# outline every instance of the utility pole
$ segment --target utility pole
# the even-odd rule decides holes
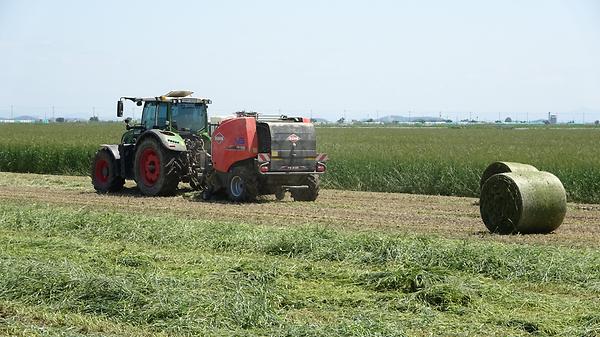
[[[52,106],[52,119],[55,120],[55,106]]]
[[[96,107],[92,107],[92,114],[93,116],[91,117],[96,117],[95,108]]]
[[[14,111],[14,107],[13,105],[9,106],[11,107],[11,113],[10,118],[12,121],[14,117],[14,113],[13,109]]]

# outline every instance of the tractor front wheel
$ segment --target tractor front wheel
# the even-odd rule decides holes
[[[103,149],[98,151],[97,152],[92,164],[91,173],[92,183],[96,191],[100,193],[115,192],[121,190],[125,182],[123,178],[117,175],[117,164],[112,155],[107,150]]]
[[[292,190],[291,193],[292,198],[296,201],[314,201],[317,199],[319,192],[319,180],[318,176],[313,175],[309,175],[304,182],[309,188]]]
[[[135,176],[138,187],[143,194],[148,196],[167,195],[171,195],[175,193],[180,179],[180,172],[181,166],[177,160],[179,153],[164,148],[158,141],[153,138],[147,138],[141,142],[136,151],[134,168]]]
[[[258,186],[256,177],[247,167],[239,166],[233,168],[229,174],[227,181],[227,193],[230,200],[236,202],[246,202],[253,201],[256,199],[258,192]]]

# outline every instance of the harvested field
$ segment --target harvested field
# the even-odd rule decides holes
[[[479,215],[478,199],[471,198],[389,193],[323,190],[315,203],[294,202],[288,197],[280,203],[273,198],[264,199],[258,204],[232,204],[228,202],[205,202],[194,199],[184,185],[180,185],[181,191],[176,197],[144,198],[135,188],[135,183],[128,182],[124,191],[115,195],[99,195],[92,189],[89,177],[4,173],[0,173],[0,200],[55,205],[61,207],[86,208],[116,212],[146,212],[159,215],[167,213],[191,219],[208,219],[274,226],[312,225],[355,230],[373,230],[391,232],[432,234],[444,237],[481,239],[504,242],[554,244],[572,246],[600,246],[600,206],[587,204],[569,204],[566,218],[560,228],[553,234],[500,236],[489,234]]]
[[[600,304],[600,255],[598,251],[600,208],[596,205],[570,204],[565,222],[554,235],[502,236],[488,234],[480,220],[475,199],[467,198],[324,190],[317,202],[303,203],[270,199],[251,204],[195,201],[185,189],[175,197],[143,198],[131,184],[119,195],[99,195],[94,192],[87,177],[0,173],[0,335],[21,336],[194,336],[396,336],[463,335],[499,336],[560,335],[594,336],[600,334],[600,318],[596,309]]]

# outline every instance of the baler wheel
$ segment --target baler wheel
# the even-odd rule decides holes
[[[275,192],[275,196],[276,200],[281,201],[285,198],[285,190],[282,188],[277,188],[277,190]]]
[[[317,199],[319,192],[319,181],[318,176],[313,175],[309,175],[306,179],[305,183],[309,187],[306,189],[291,190],[291,194],[292,198],[296,201],[314,201]]]
[[[258,194],[258,189],[256,176],[246,167],[242,166],[237,166],[232,169],[228,176],[226,190],[230,200],[236,202],[247,202],[254,201]]]
[[[175,193],[180,179],[180,172],[181,166],[177,160],[179,153],[164,148],[158,141],[153,138],[147,138],[141,142],[136,151],[134,168],[136,181],[139,189],[143,194],[148,196],[167,195],[171,195]]]
[[[117,164],[110,153],[104,149],[100,149],[96,154],[91,169],[91,173],[92,183],[96,191],[100,193],[115,192],[122,189],[125,181],[121,176],[117,176]]]

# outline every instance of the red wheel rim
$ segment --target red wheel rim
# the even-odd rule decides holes
[[[96,162],[95,167],[95,174],[96,180],[102,183],[106,183],[108,181],[109,175],[109,166],[108,161],[104,159],[101,159]]]
[[[140,158],[140,175],[142,178],[145,185],[151,186],[155,184],[158,179],[160,175],[160,159],[156,152],[151,148],[144,149]]]

